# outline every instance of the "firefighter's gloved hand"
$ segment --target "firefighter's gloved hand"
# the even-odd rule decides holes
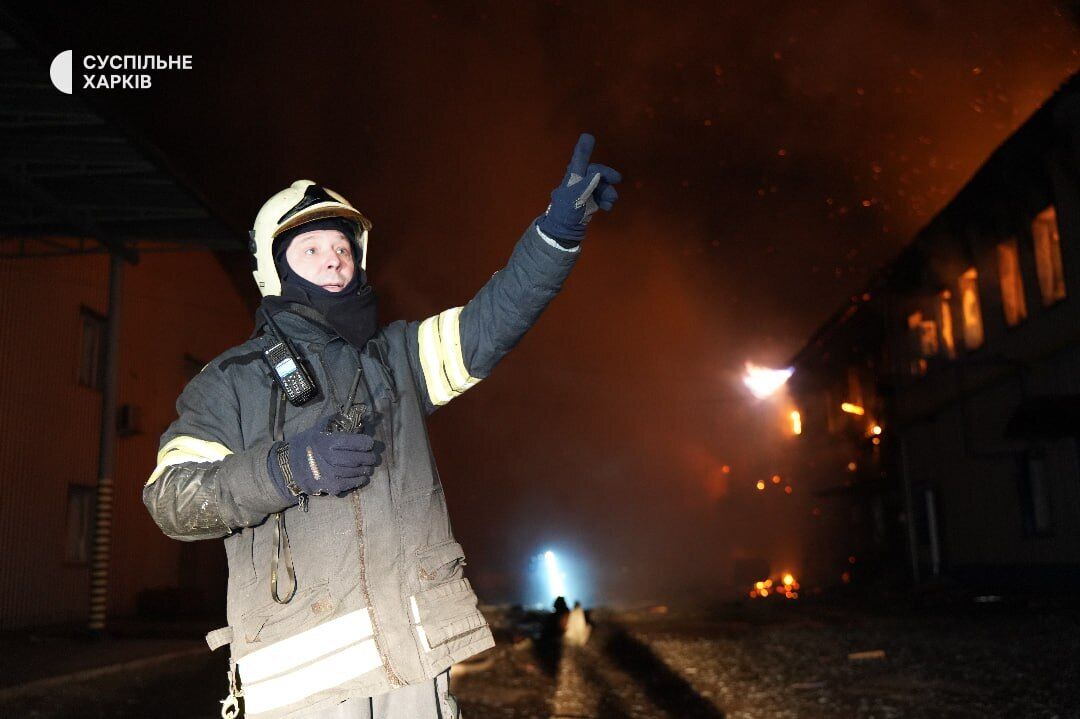
[[[591,134],[583,133],[579,138],[570,163],[560,185],[552,191],[550,204],[546,212],[538,222],[538,228],[544,235],[558,241],[565,247],[575,246],[584,239],[586,227],[592,216],[599,208],[609,212],[618,198],[618,194],[613,186],[622,180],[621,174],[610,167],[588,162],[596,140]]]
[[[270,475],[282,496],[292,503],[299,502],[299,495],[326,494],[342,495],[353,489],[365,486],[373,473],[377,458],[373,451],[374,441],[369,435],[339,432],[329,433],[323,431],[331,417],[327,416],[321,419],[311,428],[292,437],[286,442],[275,443],[270,450],[267,463]]]

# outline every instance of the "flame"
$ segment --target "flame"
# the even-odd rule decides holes
[[[802,425],[801,412],[795,410],[790,413],[793,434],[798,435],[802,435]]]
[[[856,404],[848,402],[841,403],[841,408],[843,412],[860,416],[865,415],[865,408]]]
[[[793,368],[774,369],[756,365],[746,361],[746,373],[743,378],[743,383],[757,399],[765,399],[771,396],[785,384],[794,372]]]
[[[773,594],[778,597],[782,596],[787,599],[797,599],[800,586],[793,574],[786,571],[775,583],[771,577],[755,582],[753,586],[749,591],[749,595],[752,599],[765,598]]]

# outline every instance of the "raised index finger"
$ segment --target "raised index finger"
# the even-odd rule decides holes
[[[575,147],[571,161],[568,169],[572,173],[584,177],[586,173],[589,161],[595,142],[595,138],[590,134],[586,133],[582,133],[579,138]]]

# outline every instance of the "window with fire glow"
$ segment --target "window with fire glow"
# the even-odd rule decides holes
[[[1002,299],[1002,303],[1006,324],[1011,327],[1017,325],[1027,317],[1027,311],[1019,255],[1018,242],[1014,239],[997,244],[997,256],[999,279]]]
[[[926,319],[921,311],[916,311],[908,316],[908,325],[916,357],[911,366],[912,375],[920,375],[925,374],[927,367],[926,358],[937,356],[939,349],[937,323],[932,319]]]
[[[939,323],[941,335],[941,342],[948,358],[952,359],[956,357],[956,352],[951,301],[952,296],[950,291],[946,290],[939,294]]]
[[[1050,206],[1040,213],[1032,223],[1032,231],[1037,273],[1043,305],[1049,306],[1067,297],[1060,241],[1060,236],[1054,207]]]
[[[975,268],[971,267],[960,276],[958,284],[960,294],[963,319],[963,336],[965,349],[972,350],[981,347],[984,341],[983,324],[978,289],[978,274]]]

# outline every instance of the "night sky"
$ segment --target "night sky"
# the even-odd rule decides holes
[[[432,436],[457,535],[466,547],[474,582],[486,600],[516,599],[528,558],[545,547],[563,548],[590,567],[590,583],[570,592],[600,599],[676,598],[729,583],[731,557],[762,556],[782,564],[797,556],[797,536],[763,527],[806,509],[795,494],[765,501],[753,489],[779,438],[768,408],[750,399],[738,385],[744,361],[780,364],[950,199],[989,154],[1080,66],[1080,35],[1075,7],[1053,2],[1015,2],[841,0],[827,3],[675,3],[577,2],[323,3],[116,4],[89,14],[46,2],[15,11],[51,51],[193,54],[194,71],[156,75],[153,90],[103,95],[242,236],[264,198],[304,176],[340,191],[374,222],[368,268],[385,320],[424,317],[467,300],[504,261],[521,232],[544,208],[582,130],[598,137],[594,158],[625,175],[615,212],[595,217],[580,261],[562,295],[492,377],[432,417]]]

